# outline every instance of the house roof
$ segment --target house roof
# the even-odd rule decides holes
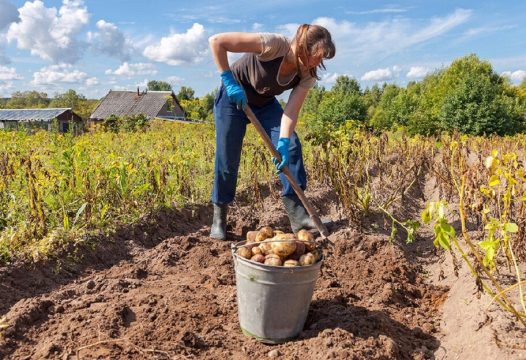
[[[45,109],[0,109],[0,120],[9,121],[48,121],[56,118],[67,111],[71,111],[71,108],[47,108]]]
[[[138,94],[136,91],[110,91],[110,92],[103,98],[101,102],[90,116],[91,119],[104,119],[112,115],[118,116],[143,114],[149,118],[153,118],[157,116],[167,101],[167,97],[174,97],[177,106],[181,107],[172,91],[149,91]]]

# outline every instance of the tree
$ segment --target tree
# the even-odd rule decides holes
[[[51,101],[47,98],[47,94],[42,92],[33,91],[17,92],[13,93],[11,98],[6,102],[6,108],[17,109],[40,108],[46,108]]]
[[[450,67],[444,73],[442,81],[446,84],[448,90],[444,97],[439,113],[439,117],[442,129],[450,131],[454,129],[466,134],[479,135],[491,134],[506,135],[515,133],[523,129],[523,121],[519,102],[508,92],[506,83],[501,76],[494,72],[489,62],[479,60],[475,55],[470,55],[454,61]]]
[[[172,91],[172,86],[168,83],[164,81],[163,81],[152,80],[148,82],[147,85],[148,90],[153,91]]]
[[[177,95],[178,100],[190,100],[194,99],[194,94],[195,96],[194,90],[190,87],[182,86],[180,89],[178,94]]]
[[[317,117],[319,105],[326,91],[324,87],[321,87],[316,84],[315,86],[310,89],[303,103],[299,117],[303,120],[308,121]]]
[[[361,94],[361,91],[360,86],[357,80],[353,78],[351,78],[345,75],[342,75],[337,77],[336,81],[331,90],[333,92],[340,92],[344,94],[350,94],[354,93]]]

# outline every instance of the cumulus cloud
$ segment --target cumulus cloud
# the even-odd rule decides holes
[[[22,78],[21,76],[17,74],[16,69],[12,67],[0,66],[0,81],[2,81],[21,80]]]
[[[388,68],[380,68],[382,69],[377,69],[372,71],[366,72],[361,78],[362,81],[387,81],[392,79],[393,77],[393,72]]]
[[[510,78],[511,81],[518,83],[522,81],[522,80],[526,78],[526,71],[524,70],[519,70],[515,71],[505,71],[500,75]]]
[[[31,83],[35,85],[55,85],[58,83],[81,83],[87,78],[87,74],[76,69],[70,64],[61,64],[57,65],[52,65],[41,69],[33,74],[33,79]]]
[[[99,20],[96,25],[98,32],[87,32],[88,40],[91,45],[93,50],[99,53],[120,59],[120,60],[125,61],[129,60],[130,56],[130,50],[133,46],[126,39],[123,33],[119,30],[117,26],[112,23],[107,22],[103,20]]]
[[[114,75],[126,77],[130,77],[148,75],[156,75],[158,72],[153,64],[147,63],[139,63],[131,64],[125,61],[119,68],[114,71],[110,69],[105,72],[108,75]]]
[[[15,5],[13,5],[10,1],[6,0],[0,0],[0,30],[4,29],[6,26],[18,20],[19,13]]]
[[[86,79],[86,83],[85,81],[86,86],[95,86],[99,84],[99,82],[97,78],[96,77],[93,77]]]
[[[415,45],[423,44],[444,34],[465,23],[471,18],[472,10],[458,9],[446,16],[432,18],[426,23],[417,23],[414,19],[402,18],[395,18],[378,22],[369,22],[363,25],[344,20],[340,21],[327,17],[319,17],[312,22],[324,26],[331,32],[337,48],[338,58],[351,58],[356,62],[366,63],[372,59],[400,52]],[[289,23],[287,26],[289,30],[293,27]]]
[[[321,79],[320,82],[326,84],[331,84],[335,83],[337,78],[343,74],[335,73],[324,73],[321,75]]]
[[[144,56],[151,60],[164,63],[171,65],[191,64],[200,62],[206,55],[208,47],[207,39],[204,27],[200,24],[194,22],[193,26],[184,33],[175,33],[161,39],[159,43],[152,45],[146,47],[143,53]]]
[[[26,2],[19,10],[20,21],[10,25],[7,34],[8,41],[16,41],[18,48],[23,49],[30,50],[32,54],[41,57],[42,59],[52,61],[58,63],[73,63],[80,58],[83,48],[82,43],[78,40],[75,37],[89,21],[89,15],[87,9],[84,5],[82,0],[63,0],[62,5],[58,11],[54,7],[46,8],[41,0],[36,0],[33,2]]]
[[[412,66],[409,70],[406,75],[407,78],[412,79],[418,79],[424,77],[432,71],[429,68],[421,66]]]

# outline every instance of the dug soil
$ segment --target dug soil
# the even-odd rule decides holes
[[[99,239],[101,245],[95,249],[81,249],[75,260],[52,261],[28,267],[15,264],[0,270],[0,315],[4,317],[0,326],[6,326],[0,339],[0,358],[11,359],[260,359],[271,358],[296,359],[433,359],[440,348],[442,307],[448,296],[448,287],[434,284],[426,279],[426,270],[415,249],[391,242],[382,224],[365,228],[338,214],[332,192],[319,189],[308,194],[322,214],[330,214],[333,220],[330,239],[334,244],[325,250],[326,257],[315,290],[305,326],[298,339],[281,345],[265,345],[243,335],[239,327],[236,298],[235,276],[230,243],[242,239],[246,232],[266,224],[288,232],[287,218],[275,196],[268,196],[259,207],[234,206],[229,218],[230,241],[219,241],[208,238],[211,215],[208,207],[163,211],[146,218],[139,224],[122,230],[110,237]]]

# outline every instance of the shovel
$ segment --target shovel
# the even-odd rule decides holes
[[[284,166],[281,170],[291,185],[307,211],[310,217],[316,226],[323,239],[326,240],[329,235],[329,232],[318,216],[317,212],[306,197],[303,191],[294,178],[288,167]],[[246,106],[245,113],[248,118],[262,138],[265,144],[275,158],[281,161],[281,156],[274,146],[271,140],[255,115],[252,111],[249,106]]]

